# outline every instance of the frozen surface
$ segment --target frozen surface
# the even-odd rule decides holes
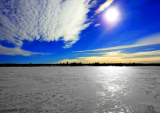
[[[0,67],[0,113],[160,113],[160,67]]]

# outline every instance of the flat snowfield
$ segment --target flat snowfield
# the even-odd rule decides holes
[[[0,67],[0,113],[160,113],[160,67],[119,67],[110,66],[106,67]]]

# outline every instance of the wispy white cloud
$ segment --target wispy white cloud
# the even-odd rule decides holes
[[[156,50],[158,51],[141,52],[133,53],[126,53],[122,51],[116,51],[108,52],[98,53],[92,56],[84,57],[78,57],[74,59],[65,59],[61,61],[58,62],[70,62],[68,63],[75,62],[92,63],[92,62],[109,63],[127,63],[131,62],[142,63],[157,63],[159,62],[160,64],[160,50]]]
[[[103,4],[96,10],[96,14],[101,12],[106,9],[106,8],[110,6],[110,4],[115,0],[108,0]]]
[[[151,51],[148,51],[132,53],[125,53],[123,49],[136,47],[145,46],[149,45],[160,44],[160,34],[156,34],[154,35],[148,36],[140,39],[134,44],[133,45],[119,46],[107,48],[97,49],[81,51],[76,51],[76,53],[81,53],[85,52],[84,55],[89,54],[90,54],[90,56],[84,57],[78,57],[74,59],[65,59],[59,62],[79,62],[90,63],[94,62],[107,63],[127,63],[131,62],[142,63],[160,63],[160,50],[153,51],[151,50],[155,48],[153,48],[147,49]],[[106,50],[114,50],[110,52],[103,52]]]
[[[96,27],[102,25],[100,24],[95,24],[94,26]]]
[[[144,45],[142,44],[146,45],[145,44],[151,45],[156,44],[160,44],[160,33],[152,35],[139,39],[136,43],[138,45],[139,44]]]
[[[91,24],[87,22],[87,18],[86,14],[90,11],[89,8],[96,3],[95,0],[91,2],[91,0],[63,0],[65,1],[59,0],[1,0],[0,3],[0,40],[6,41],[4,40],[6,40],[14,44],[18,47],[21,47],[23,44],[23,40],[27,40],[32,41],[36,40],[47,41],[57,41],[62,40],[66,43],[65,44],[64,48],[68,48],[72,46],[78,39],[79,41],[79,35],[82,30],[86,28]]]
[[[18,55],[26,56],[35,55],[46,55],[49,53],[44,53],[32,52],[21,49],[19,47],[13,48],[8,48],[0,45],[0,54],[3,55],[13,55],[11,56]]]
[[[149,49],[144,49],[147,50],[151,50],[155,48],[147,48]]]
[[[96,51],[100,51],[111,50],[115,50],[122,49],[131,48],[145,46],[157,44],[160,44],[160,34],[154,34],[156,35],[152,35],[144,38],[139,39],[135,44],[122,46],[118,46],[106,48],[98,49],[89,50],[81,51],[75,51],[77,52],[81,52]]]

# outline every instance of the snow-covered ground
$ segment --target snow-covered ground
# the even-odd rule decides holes
[[[134,113],[160,113],[160,67],[0,67],[0,113],[72,113]]]

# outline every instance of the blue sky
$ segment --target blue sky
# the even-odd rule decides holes
[[[131,62],[144,63],[160,63],[160,1],[158,0],[55,0],[17,0],[1,0],[0,3],[0,63],[47,63],[72,62],[76,62],[91,63],[95,62],[108,63],[127,63]],[[112,9],[117,10],[118,16],[115,21],[109,21],[107,13]]]

